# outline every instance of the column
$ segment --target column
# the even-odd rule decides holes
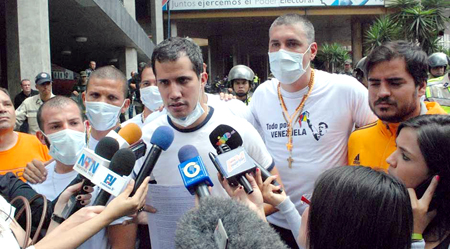
[[[151,12],[150,17],[151,15],[151,26],[152,40],[155,45],[156,45],[163,41],[164,39],[164,31],[163,20],[162,1],[160,0],[150,0]]]
[[[353,59],[353,66],[352,64],[353,68],[357,63],[363,56],[362,38],[362,28],[361,21],[357,18],[352,16],[351,20],[352,48],[352,52],[353,56],[352,61]]]
[[[137,72],[138,67],[138,63],[137,52],[135,48],[128,48],[128,47],[123,49],[120,53],[118,60],[119,70],[121,70],[125,75],[128,80],[131,76],[131,72],[133,71]]]
[[[123,2],[124,6],[127,11],[131,16],[134,19],[136,19],[135,6],[135,0],[123,0]]]

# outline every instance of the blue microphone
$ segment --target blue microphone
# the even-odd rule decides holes
[[[211,195],[210,194],[207,186],[214,186],[211,180],[204,164],[197,150],[194,146],[190,145],[185,145],[178,151],[178,156],[180,163],[178,167],[180,174],[185,186],[193,196],[195,192],[200,198]]]

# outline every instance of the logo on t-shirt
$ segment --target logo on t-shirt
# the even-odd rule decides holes
[[[360,165],[360,154],[356,154],[358,155],[354,158],[353,165]]]

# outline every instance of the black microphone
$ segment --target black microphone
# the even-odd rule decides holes
[[[214,186],[210,178],[207,170],[197,150],[194,146],[190,145],[185,145],[178,151],[178,156],[180,163],[178,167],[180,174],[185,186],[193,196],[195,192],[200,198],[211,195],[209,191],[208,186]]]
[[[167,150],[170,146],[173,141],[174,137],[173,131],[170,127],[166,126],[159,126],[154,132],[151,138],[151,142],[152,146],[144,161],[142,166],[136,178],[135,185],[133,190],[130,196],[134,195],[137,189],[142,183],[146,177],[150,175],[152,171],[158,160],[162,150]]]
[[[244,144],[241,136],[235,129],[230,126],[222,124],[217,127],[211,132],[209,137],[211,143],[216,150],[218,154],[222,154],[231,151],[240,147]],[[262,178],[264,182],[268,177],[272,176],[268,170],[260,165],[252,159],[251,159],[256,167],[260,169]],[[275,180],[271,182],[273,185],[277,186],[281,185]],[[214,154],[210,153],[210,159],[217,158]],[[218,169],[218,165],[213,161],[213,163]],[[276,192],[280,193],[284,190],[281,189]],[[223,173],[219,170],[218,170],[221,174]]]
[[[80,174],[78,174],[76,179],[71,183],[83,182],[82,185],[81,190],[77,193],[71,196],[67,204],[62,213],[63,218],[67,219],[69,217],[74,213],[83,207],[80,201],[76,200],[76,196],[80,194],[87,194],[87,191],[83,190],[85,186],[94,186],[94,184],[87,178]],[[111,160],[113,156],[119,149],[119,145],[117,141],[113,138],[109,137],[105,137],[100,140],[95,149],[95,154],[107,160]]]
[[[109,170],[110,170],[121,176],[128,176],[133,170],[136,159],[134,153],[130,149],[126,148],[122,148],[116,152],[112,158],[110,163]],[[100,205],[105,206],[109,199],[111,194],[106,191],[102,189],[93,203],[93,205]]]

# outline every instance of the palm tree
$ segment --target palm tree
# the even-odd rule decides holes
[[[337,43],[327,44],[329,43],[323,43],[318,53],[318,60],[322,61],[325,63],[325,67],[326,71],[333,73],[337,72],[340,70],[338,69],[343,69],[343,64],[344,66],[345,61],[350,59],[350,55],[349,55],[347,50],[341,45]]]
[[[365,38],[365,42],[367,47],[367,53],[369,53],[376,47],[387,41],[398,40],[396,39],[401,39],[401,28],[396,21],[395,23],[390,16],[385,15],[378,18],[366,32]]]

